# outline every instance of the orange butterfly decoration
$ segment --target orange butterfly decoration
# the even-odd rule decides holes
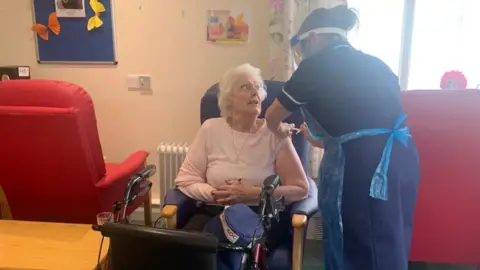
[[[60,24],[60,23],[55,12],[53,12],[49,15],[48,22],[48,26],[43,25],[38,23],[32,26],[32,30],[37,33],[40,38],[44,40],[49,40],[49,28],[55,35],[59,35],[61,29]]]

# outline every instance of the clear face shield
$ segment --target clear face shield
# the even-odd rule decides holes
[[[319,28],[311,30],[307,32],[295,35],[290,40],[290,45],[292,52],[292,56],[294,68],[296,69],[302,60],[311,56],[312,54],[309,50],[315,50],[315,48],[308,48],[315,45],[309,45],[307,40],[310,35],[315,34],[319,35],[320,34],[337,34],[346,38],[348,33],[344,30],[339,28],[329,27],[322,27],[324,28]]]
[[[292,52],[292,56],[294,69],[296,69],[302,60],[303,58],[302,42],[299,40],[297,35],[296,34],[290,41],[290,45]]]

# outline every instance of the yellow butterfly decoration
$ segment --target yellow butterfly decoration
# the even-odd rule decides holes
[[[103,22],[100,17],[100,13],[105,12],[105,8],[103,4],[97,0],[90,0],[90,3],[89,1],[90,6],[94,12],[94,16],[92,16],[88,21],[87,28],[88,32],[94,29],[99,28],[103,25]]]

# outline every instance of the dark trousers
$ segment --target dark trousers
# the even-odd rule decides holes
[[[413,141],[406,148],[398,142],[394,144],[388,172],[388,201],[373,199],[368,195],[373,172],[378,164],[383,144],[376,143],[369,144],[370,149],[377,147],[378,151],[366,151],[362,148],[356,149],[346,149],[350,150],[345,170],[342,205],[344,257],[344,270],[407,270],[410,251],[410,245],[412,234],[414,210],[417,196],[420,175],[419,158]]]

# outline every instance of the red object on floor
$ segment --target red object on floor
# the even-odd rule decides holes
[[[70,83],[42,80],[13,80],[0,83],[0,183],[8,199],[14,220],[42,221],[92,224],[96,222],[96,213],[111,211],[114,202],[123,198],[125,188],[130,177],[144,167],[148,153],[143,151],[135,152],[120,164],[104,163],[97,127],[93,103],[89,95],[80,87]],[[128,210],[131,212],[142,203],[139,201]]]
[[[447,263],[467,265],[480,265],[480,107],[480,90],[423,90],[402,92],[402,97],[407,117],[407,121],[419,151],[421,166],[421,180],[415,214],[414,227],[411,252],[411,260],[438,263]]]

